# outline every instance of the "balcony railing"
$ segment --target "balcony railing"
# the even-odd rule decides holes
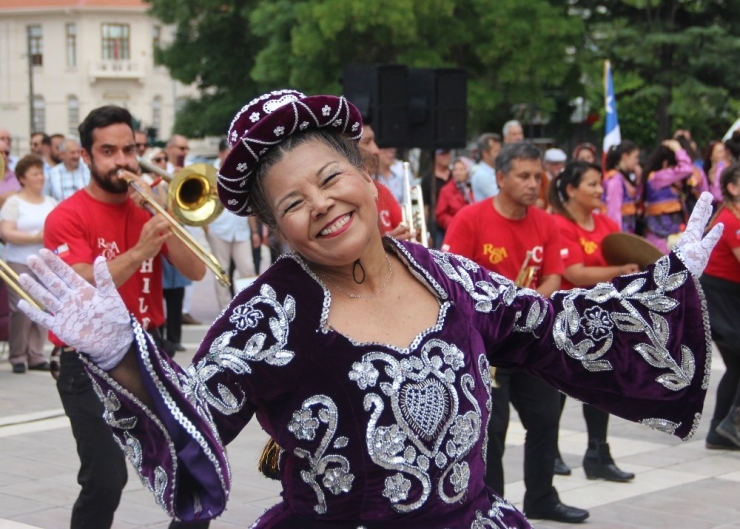
[[[102,79],[126,79],[143,80],[145,72],[143,63],[129,60],[99,60],[91,63],[89,74],[92,82]]]

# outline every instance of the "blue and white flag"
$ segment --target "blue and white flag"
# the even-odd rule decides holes
[[[606,119],[605,134],[603,142],[603,151],[606,155],[610,147],[621,144],[621,134],[618,120],[615,94],[613,85],[610,65],[609,61],[605,61],[604,69],[605,103]]]

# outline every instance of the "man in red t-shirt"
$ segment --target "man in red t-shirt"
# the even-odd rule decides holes
[[[550,215],[535,207],[542,178],[541,152],[529,142],[505,144],[496,159],[496,176],[499,193],[491,199],[481,201],[462,209],[454,218],[445,236],[443,250],[462,255],[526,288],[531,288],[548,297],[559,288],[564,269],[560,254],[561,246],[557,227]],[[526,430],[524,462],[524,479],[525,483],[524,512],[528,517],[554,520],[569,523],[581,522],[589,516],[588,511],[562,504],[552,483],[557,446],[560,406],[560,399],[557,390],[540,379],[518,369],[497,369],[496,386],[492,390],[492,407],[488,433],[486,483],[499,494],[504,495],[503,455],[509,419],[509,401],[514,405]]]
[[[205,265],[179,240],[172,236],[169,222],[160,215],[152,216],[131,199],[127,182],[118,176],[120,171],[138,172],[131,114],[127,110],[114,106],[105,106],[92,111],[79,127],[83,159],[90,169],[91,177],[90,183],[63,202],[47,217],[44,230],[44,245],[56,253],[87,281],[94,283],[92,263],[100,255],[105,256],[112,278],[128,309],[144,327],[152,331],[163,324],[161,253],[188,278],[199,281],[205,274]],[[76,352],[65,348],[60,359],[61,364],[57,386],[65,412],[70,420],[81,463],[78,479],[82,489],[72,511],[71,528],[110,528],[127,478],[124,454],[113,438],[103,417],[104,409]],[[169,527],[180,527],[180,523],[174,522]],[[137,178],[137,182],[144,188],[145,183]],[[207,522],[194,527],[206,528]]]
[[[388,235],[403,240],[411,239],[411,233],[409,227],[402,223],[402,210],[392,193],[387,187],[375,178],[377,170],[379,149],[375,141],[375,134],[370,124],[363,123],[363,135],[358,145],[368,158],[366,169],[371,176],[378,192],[377,204],[379,229],[382,235]]]

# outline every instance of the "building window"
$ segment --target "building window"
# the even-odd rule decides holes
[[[66,23],[66,61],[68,67],[76,67],[76,23]]]
[[[45,102],[43,96],[39,95],[35,95],[33,102],[33,125],[32,130],[36,132],[42,132],[46,131],[45,110]]]
[[[155,96],[153,100],[152,109],[152,127],[156,128],[157,130],[161,130],[162,118],[162,100],[161,96]]]
[[[42,27],[39,25],[28,26],[28,54],[32,65],[37,66],[43,66],[43,40]]]
[[[152,29],[152,45],[153,49],[156,49],[160,47],[161,43],[161,26],[153,26]]]
[[[79,115],[79,99],[75,96],[72,95],[67,97],[68,125],[69,135],[74,136],[78,135]]]
[[[130,32],[128,24],[107,24],[102,24],[102,59],[111,60],[126,60],[130,59],[130,49],[129,36]]]

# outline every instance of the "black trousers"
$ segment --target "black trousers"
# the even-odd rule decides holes
[[[523,508],[525,512],[533,510],[541,511],[550,509],[559,503],[559,497],[553,485],[553,474],[557,445],[560,405],[559,391],[540,379],[520,370],[497,370],[496,381],[499,387],[492,389],[493,405],[489,424],[487,449],[486,484],[494,489],[499,495],[504,496],[504,481],[503,458],[510,413],[509,402],[516,408],[526,432],[524,451],[524,480],[526,489]]]
[[[71,529],[109,529],[113,522],[114,513],[119,504],[123,489],[127,481],[127,469],[123,452],[112,436],[110,429],[103,419],[104,408],[93,389],[92,384],[77,353],[61,353],[60,364],[60,374],[56,384],[65,413],[69,417],[81,464],[77,479],[82,490],[72,509]],[[189,524],[174,521],[170,524],[169,529],[207,529],[209,525],[208,521]]]
[[[163,289],[163,294],[165,301],[167,313],[166,326],[166,334],[165,338],[170,342],[177,344],[181,343],[182,327],[182,314],[184,294],[185,290],[184,287],[169,289]]]

